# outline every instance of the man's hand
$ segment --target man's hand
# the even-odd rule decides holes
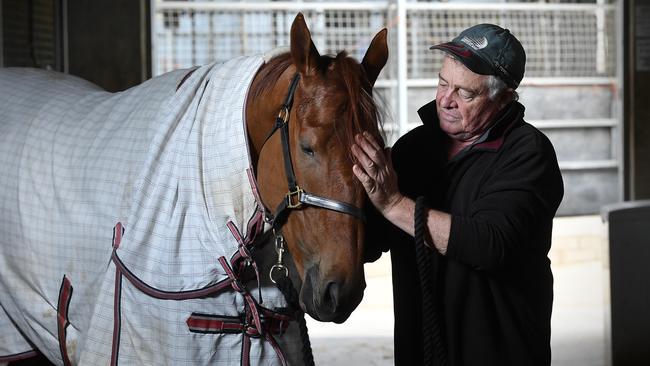
[[[352,145],[351,150],[357,162],[353,167],[354,174],[359,179],[367,193],[371,201],[382,214],[387,217],[390,210],[395,207],[405,197],[399,192],[397,180],[397,176],[392,165],[390,147],[382,150],[378,142],[368,133],[364,132],[355,136],[355,144]]]

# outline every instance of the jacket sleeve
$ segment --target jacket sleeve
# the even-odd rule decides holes
[[[424,126],[418,126],[400,138],[392,148],[392,159],[398,178],[400,191],[407,196],[414,199],[421,195],[429,195],[430,191],[442,192],[442,183],[438,176],[444,162],[440,157],[444,156],[440,151],[442,145],[436,140],[430,127]],[[366,231],[366,241],[364,247],[364,260],[369,263],[379,258],[381,254],[397,246],[411,244],[414,239],[385,219],[368,201],[366,211],[367,218]]]
[[[366,225],[364,249],[364,263],[373,262],[380,258],[382,254],[390,249],[390,244],[391,242],[389,238],[391,236],[392,224],[385,219],[370,202],[368,202],[365,209],[366,217]]]
[[[538,255],[545,258],[550,248],[550,238],[553,218],[563,195],[563,184],[556,157],[550,142],[544,137],[540,149],[528,149],[514,154],[506,155],[503,163],[497,164],[483,184],[479,196],[471,205],[467,215],[452,215],[451,229],[448,245],[447,256],[478,269],[496,269],[521,256]]]

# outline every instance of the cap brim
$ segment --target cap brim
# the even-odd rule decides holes
[[[461,43],[450,42],[440,44],[432,46],[428,49],[432,50],[436,49],[454,55],[456,59],[465,65],[469,69],[475,73],[483,75],[494,75],[495,73],[491,66],[487,62],[483,60],[481,56],[476,53],[470,48]]]

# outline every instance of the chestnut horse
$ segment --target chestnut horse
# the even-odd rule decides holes
[[[334,57],[320,55],[313,43],[303,17],[299,14],[292,25],[290,52],[277,57],[262,67],[253,81],[246,110],[247,126],[253,161],[257,160],[257,178],[263,202],[270,208],[278,207],[287,192],[285,161],[280,133],[269,134],[295,76],[299,75],[292,108],[289,112],[289,149],[297,183],[305,191],[360,207],[364,204],[365,191],[353,174],[349,149],[355,134],[367,130],[381,140],[378,125],[378,110],[372,96],[372,88],[388,57],[385,29],[376,35],[360,64],[343,52]],[[300,297],[302,309],[316,319],[323,321],[344,322],[361,301],[365,285],[363,265],[364,222],[357,217],[339,211],[304,205],[305,207],[290,214],[282,229],[302,282]]]
[[[355,134],[367,130],[379,139],[378,112],[371,90],[388,57],[386,29],[377,33],[360,64],[342,52],[335,56],[320,56],[301,13],[292,23],[290,51],[268,58],[258,55],[167,73],[121,93],[108,93],[76,77],[40,70],[0,69],[0,159],[5,174],[0,175],[0,356],[0,363],[25,359],[39,351],[53,363],[65,365],[169,364],[298,363],[300,343],[295,314],[272,282],[292,278],[297,289],[300,308],[317,320],[343,323],[360,302],[365,285],[363,262],[365,192],[352,173],[353,162],[349,150]]]

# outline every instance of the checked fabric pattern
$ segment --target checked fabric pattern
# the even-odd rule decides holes
[[[254,196],[244,118],[245,97],[253,77],[264,61],[261,55],[196,68],[182,84],[188,70],[173,71],[120,93],[108,93],[78,78],[46,71],[25,69],[0,69],[0,267],[0,362],[26,355],[36,347],[55,364],[106,365],[171,365],[192,364],[233,365],[243,363],[243,333],[195,332],[187,326],[191,314],[217,315],[228,318],[243,317],[246,300],[235,290],[181,300],[172,297],[210,287],[229,278],[218,258],[231,259],[240,246],[232,228],[245,235],[251,218],[259,216],[260,207]],[[277,351],[263,338],[250,338],[250,365],[279,365]],[[294,322],[276,338],[290,364],[301,357],[297,326]],[[287,306],[276,288],[265,287],[262,306],[269,309]],[[147,291],[170,295],[165,299],[150,296]],[[125,273],[140,280],[139,285],[125,277]]]

